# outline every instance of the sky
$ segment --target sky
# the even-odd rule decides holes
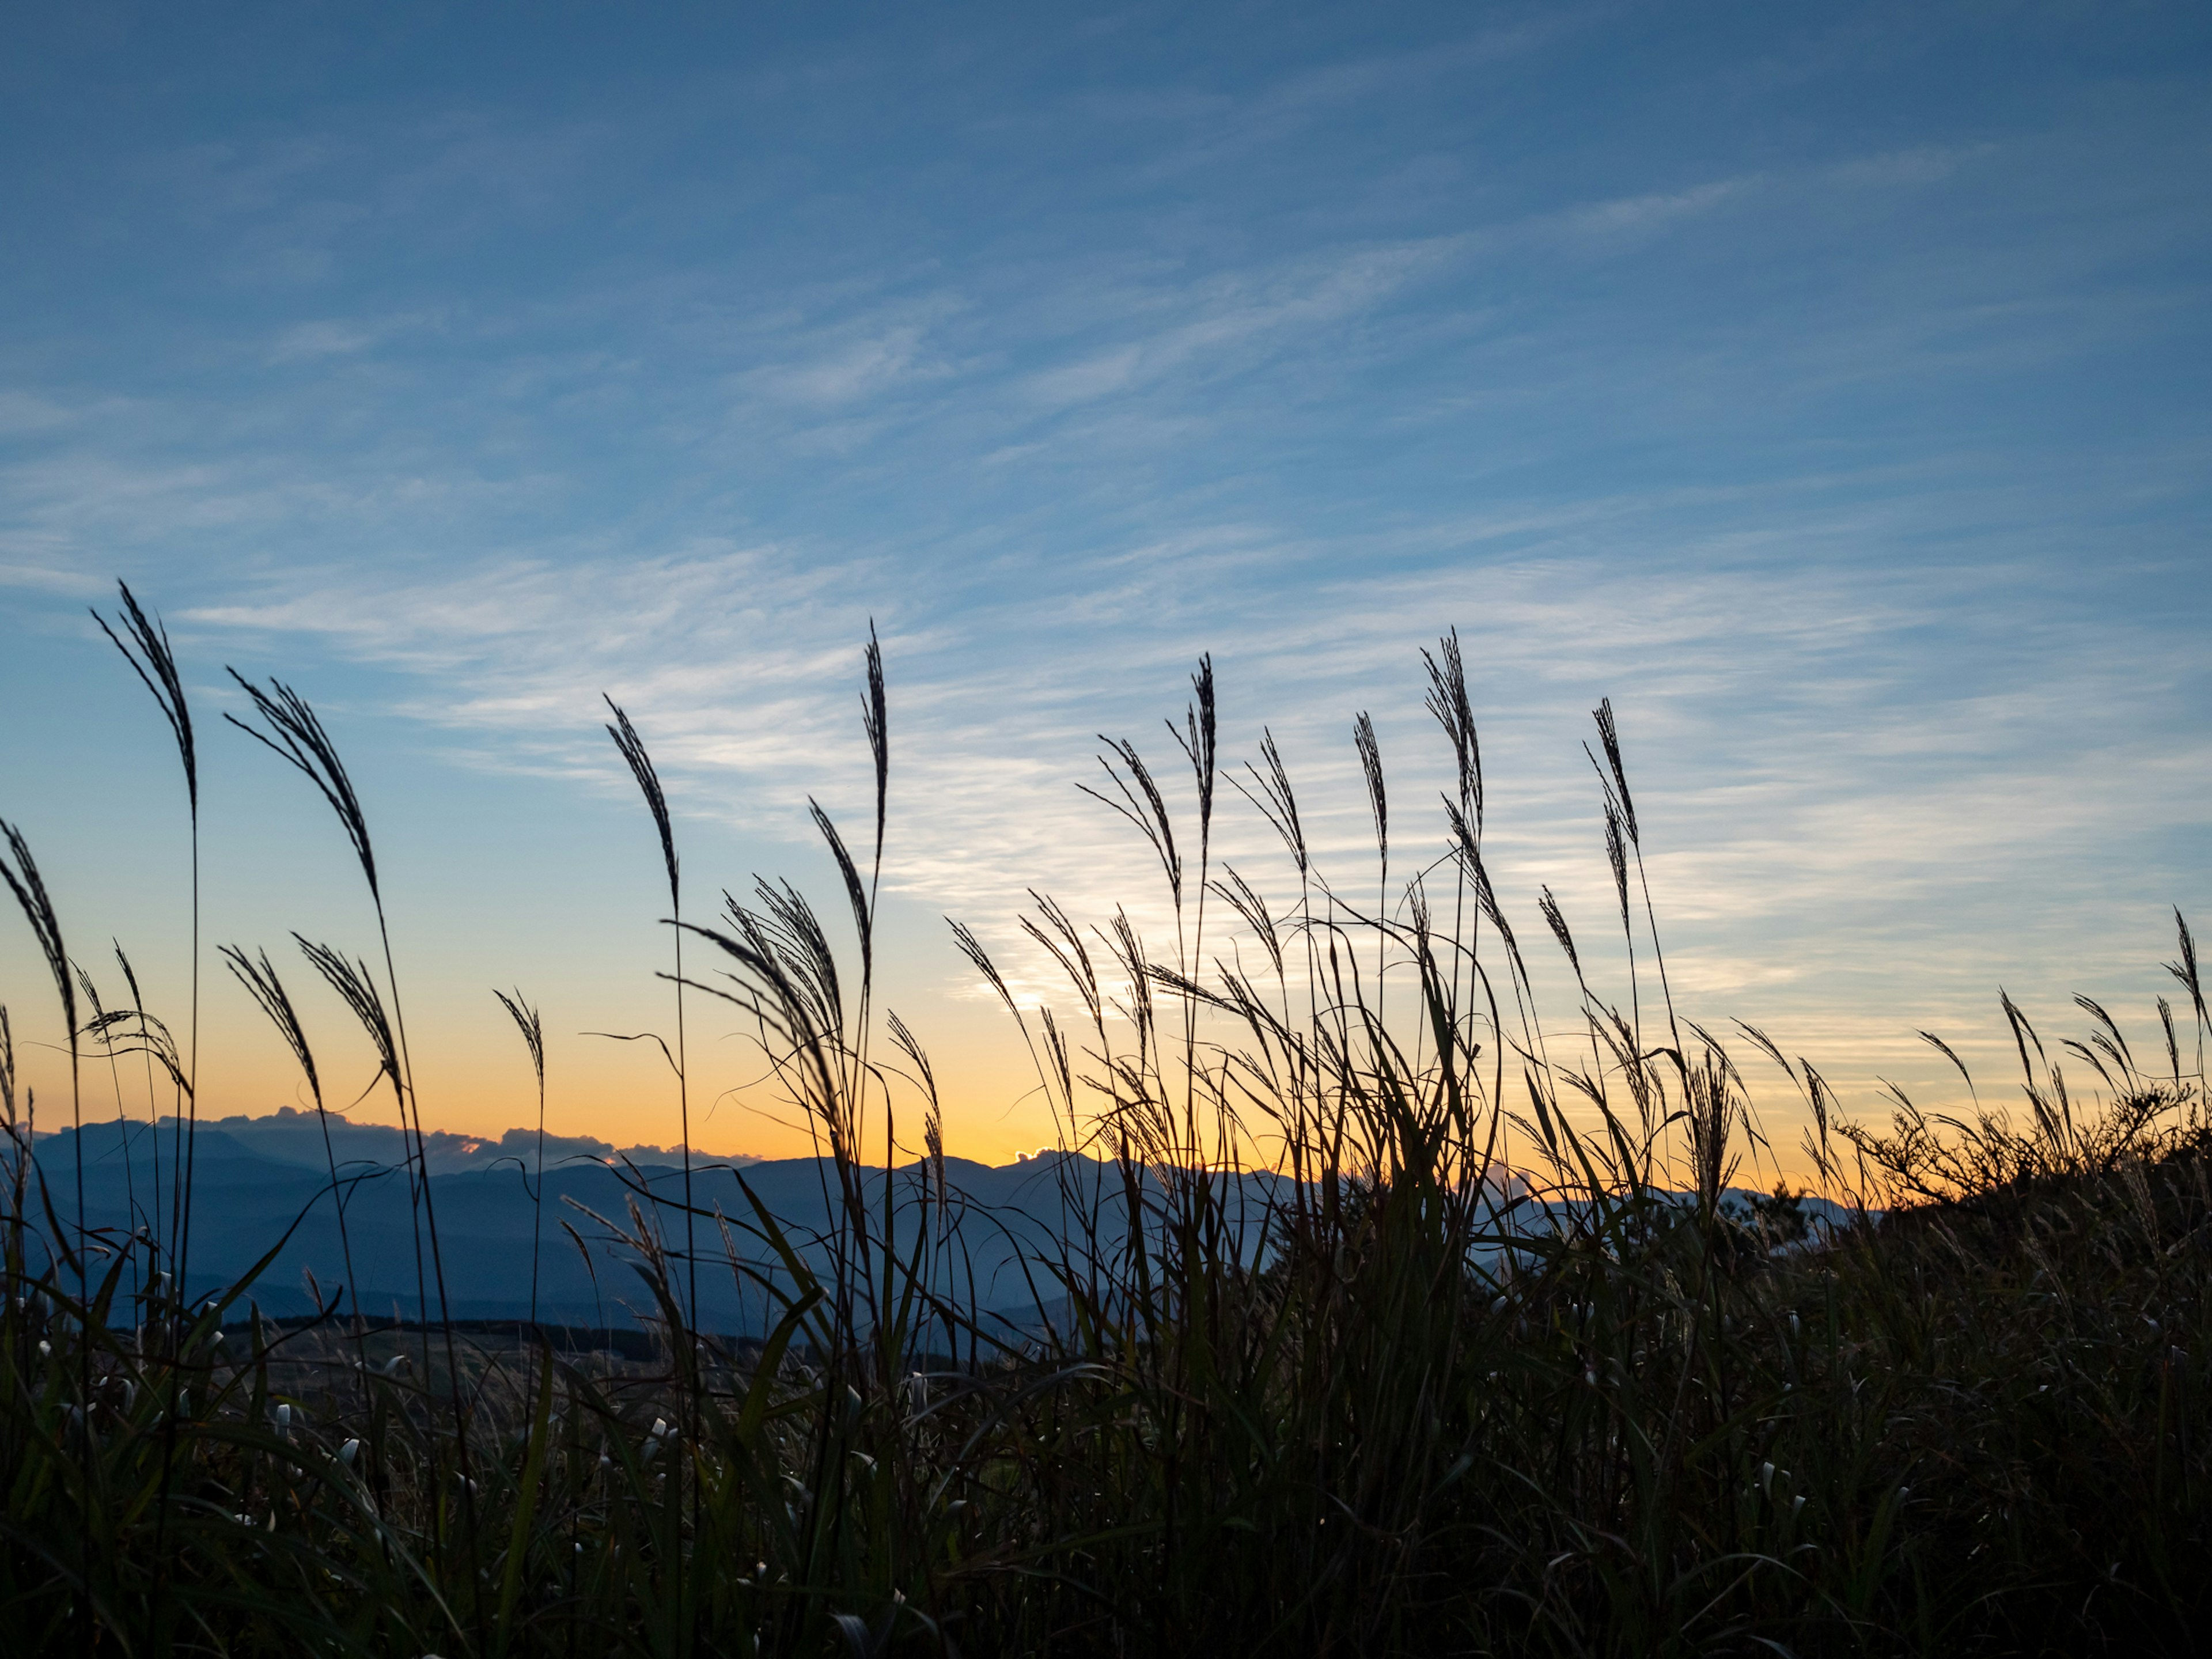
[[[114,1001],[120,941],[166,1019],[190,1029],[190,849],[180,777],[157,710],[87,615],[124,579],[172,630],[203,734],[204,945],[267,945],[295,985],[341,1104],[368,1085],[371,1062],[286,935],[371,953],[375,927],[343,837],[306,784],[220,720],[245,705],[222,671],[283,677],[320,709],[355,773],[377,843],[426,1121],[485,1136],[535,1119],[535,1085],[495,985],[543,1006],[556,1131],[665,1145],[678,1129],[670,1073],[648,1045],[585,1035],[669,1030],[666,907],[652,826],[601,725],[604,693],[627,707],[665,775],[694,902],[786,874],[842,915],[806,800],[856,831],[872,809],[858,690],[872,623],[888,662],[893,754],[880,973],[944,1079],[952,1149],[994,1163],[1051,1138],[1017,1034],[951,943],[949,915],[998,951],[1024,1000],[1053,993],[1016,920],[1036,888],[1087,920],[1163,914],[1145,848],[1080,791],[1103,732],[1162,759],[1201,652],[1218,673],[1225,760],[1279,739],[1334,880],[1364,891],[1375,877],[1351,724],[1371,710],[1390,779],[1398,857],[1442,851],[1445,746],[1422,709],[1421,648],[1457,628],[1483,733],[1495,878],[1526,936],[1542,884],[1596,938],[1612,901],[1586,740],[1600,696],[1618,708],[1673,987],[1705,1024],[1756,1024],[1875,1117],[1883,1079],[1940,1103],[1959,1085],[1916,1032],[1943,1034],[2002,1099],[2011,1065],[2000,985],[2054,1035],[2075,1030],[2075,992],[2104,1000],[2148,1048],[2173,921],[2212,902],[2208,461],[2212,461],[2212,14],[2191,4],[1919,3],[1888,5],[461,8],[419,5],[15,9],[0,31],[0,812],[29,838],[74,954]],[[798,1151],[734,1018],[691,1007],[694,1141],[716,1153]],[[278,1041],[207,957],[200,1016],[202,1113],[263,1113],[304,1098]],[[0,923],[0,990],[42,1103],[66,1092],[53,999],[27,928]],[[1279,897],[1295,878],[1255,815],[1225,798],[1221,848]],[[1794,1139],[1794,1094],[1742,1057],[1771,1129]]]

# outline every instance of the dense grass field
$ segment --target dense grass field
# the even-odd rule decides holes
[[[1457,765],[1449,846],[1410,859],[1390,843],[1387,782],[1362,726],[1382,881],[1333,888],[1309,854],[1297,794],[1273,746],[1236,775],[1217,760],[1211,667],[1194,676],[1170,792],[1133,744],[1111,747],[1099,792],[1158,854],[1173,936],[1040,905],[1024,925],[1067,973],[1060,1012],[1021,1005],[972,934],[961,941],[1031,1053],[1061,1130],[1070,1229],[1034,1262],[1038,1317],[1012,1325],[963,1297],[933,1078],[922,1042],[873,1003],[872,937],[891,747],[882,659],[871,641],[864,700],[878,812],[854,842],[818,818],[846,879],[836,929],[791,888],[764,884],[705,921],[686,912],[673,826],[647,749],[620,709],[611,729],[652,811],[670,884],[672,1055],[681,1073],[684,1014],[742,1023],[817,1135],[831,1200],[826,1238],[793,1239],[767,1206],[650,1202],[593,1224],[627,1232],[659,1316],[617,1349],[530,1325],[371,1326],[335,1284],[318,1319],[264,1322],[251,1279],[189,1301],[191,1152],[185,1127],[137,1232],[82,1235],[37,1164],[9,1046],[0,1041],[8,1148],[0,1229],[0,1643],[9,1653],[475,1655],[2193,1652],[2212,1622],[2212,1379],[2198,1336],[2212,1285],[2212,1138],[2203,1109],[2206,1007],[2185,925],[2156,1037],[2139,1051],[2093,1001],[2079,1041],[2041,1036],[2007,1002],[2022,1076],[1971,1080],[1979,1114],[1844,1122],[1819,1073],[1752,1029],[1711,1030],[1675,1010],[1611,708],[1592,748],[1618,903],[1611,946],[1575,937],[1547,892],[1530,935],[1564,952],[1579,1000],[1544,1011],[1485,860],[1480,756],[1453,639],[1428,659],[1431,707]],[[155,1010],[92,1006],[25,837],[8,824],[4,872],[48,963],[74,1063],[147,1053],[161,1109],[190,1124],[196,1056]],[[314,710],[284,686],[244,683],[258,736],[327,799],[382,915],[369,818]],[[304,945],[378,1046],[391,1104],[419,1137],[401,998],[383,939],[373,957]],[[1831,1205],[1731,1195],[1761,1128],[1747,1069],[1814,1124],[1801,1154]],[[196,732],[165,635],[125,594],[113,633],[172,726],[196,819]],[[1212,817],[1235,791],[1280,833],[1285,892],[1216,863]],[[775,1312],[765,1340],[692,1328],[701,1275],[748,1276]],[[312,1046],[271,957],[225,958],[289,1042],[319,1100]],[[413,1169],[421,1306],[439,1305],[444,1262],[426,1165]],[[1630,1007],[1604,1004],[1582,978],[1593,947],[1628,954]],[[1282,1173],[1256,1215],[1243,1166],[1260,1148]],[[510,1012],[543,1076],[537,1017],[518,997]],[[865,1176],[889,1156],[915,1167],[905,1188]],[[547,1212],[548,1249],[580,1218]]]

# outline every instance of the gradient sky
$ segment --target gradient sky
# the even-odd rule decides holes
[[[597,715],[603,690],[628,705],[667,775],[694,893],[781,872],[836,898],[804,815],[810,792],[852,826],[867,810],[859,651],[872,617],[889,656],[895,740],[885,976],[949,1082],[953,1149],[994,1161],[1048,1134],[1004,1014],[977,994],[939,917],[965,919],[1036,988],[1012,921],[1033,884],[1088,916],[1159,902],[1137,848],[1077,791],[1101,730],[1158,748],[1200,651],[1215,653],[1231,758],[1274,729],[1346,886],[1370,882],[1350,722],[1374,711],[1405,848],[1440,847],[1443,744],[1422,714],[1419,647],[1459,627],[1484,727],[1498,884],[1528,933],[1541,881],[1595,938],[1611,901],[1583,738],[1601,695],[1620,708],[1676,993],[1708,1025],[1741,1017],[1818,1062],[1869,1114],[1883,1075],[1935,1100],[1956,1091],[1913,1031],[1941,1030],[2004,1093],[2001,982],[2058,1033],[2083,989],[2145,1032],[2176,906],[2212,913],[2207,464],[2212,461],[2212,14],[2198,4],[1916,4],[1123,8],[17,7],[0,27],[0,805],[40,856],[75,952],[114,995],[107,940],[120,938],[173,1022],[186,1010],[182,788],[156,711],[85,616],[121,576],[170,621],[204,727],[208,944],[374,939],[343,838],[302,782],[221,724],[224,664],[292,680],[320,707],[356,770],[385,867],[427,1119],[490,1133],[532,1115],[526,1064],[489,987],[519,986],[546,1010],[556,1128],[625,1141],[674,1138],[666,1074],[643,1048],[579,1035],[666,1026],[656,846]],[[203,1111],[263,1111],[298,1098],[286,1061],[234,987],[208,976]],[[789,1152],[728,1023],[696,1015],[701,1145]],[[0,989],[47,1102],[58,1022],[27,929],[0,925]],[[292,975],[347,1098],[368,1063],[301,963]],[[1288,872],[1234,801],[1224,840],[1279,892]],[[1778,1077],[1760,1103],[1786,1139],[1791,1097]]]

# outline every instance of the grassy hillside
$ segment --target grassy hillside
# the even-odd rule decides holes
[[[12,1145],[0,1330],[0,1613],[15,1651],[424,1654],[2060,1652],[2189,1650],[2206,1620],[2210,1377],[2197,1336],[2212,1285],[2212,1147],[2203,1111],[2205,1007],[2186,927],[2157,1060],[2143,1064],[2100,1007],[2065,1055],[2100,1086],[2083,1095],[2009,1004],[2027,1082],[2018,1114],[1844,1124],[1817,1073],[1748,1029],[1726,1043],[1673,1006],[1610,709],[1599,711],[1606,835],[1636,986],[1625,1013],[1590,993],[1545,1019],[1484,859],[1480,753],[1450,640],[1431,663],[1432,707],[1459,763],[1450,845],[1378,915],[1322,879],[1272,744],[1246,787],[1281,835],[1295,889],[1275,898],[1212,862],[1217,769],[1210,668],[1177,731],[1196,811],[1178,818],[1133,746],[1110,750],[1109,794],[1159,855],[1175,937],[1149,946],[1121,915],[1090,928],[1045,902],[1028,926],[1068,972],[1065,1012],[1006,1004],[1063,1126],[1062,1224],[1023,1254],[1044,1319],[1013,1327],[987,1307],[956,1226],[925,1048],[870,1003],[875,866],[821,820],[847,877],[849,944],[782,886],[690,927],[675,995],[732,1004],[822,1146],[819,1237],[794,1237],[739,1179],[611,1214],[657,1314],[657,1344],[641,1357],[460,1328],[369,1329],[340,1284],[317,1319],[278,1328],[249,1315],[254,1273],[211,1299],[172,1293],[194,1278],[188,1128],[136,1232],[81,1237],[27,1156],[11,1066],[0,1069]],[[1729,1187],[1760,1125],[1735,1051],[1754,1054],[1810,1108],[1807,1152],[1844,1217],[1817,1226],[1790,1195],[1741,1203]],[[192,1064],[149,1010],[87,1018],[28,846],[11,832],[8,868],[82,1050],[149,1049],[183,1100]],[[261,735],[323,789],[376,890],[366,817],[313,710],[278,686],[253,690]],[[399,993],[388,969],[316,949],[307,959],[356,1008],[420,1147]],[[402,1178],[416,1305],[447,1309],[456,1222],[419,1151]],[[693,1321],[705,1274],[750,1284],[771,1316],[760,1340],[708,1338]],[[923,1132],[908,1196],[867,1172],[895,1103]],[[128,629],[192,766],[190,722],[158,629]],[[618,710],[615,732],[653,809],[679,915],[673,832],[645,750]],[[871,648],[868,728],[881,785],[890,763],[881,665]],[[1281,1179],[1257,1188],[1233,1172],[1256,1145],[1279,1152]],[[1541,915],[1581,983],[1582,943],[1546,894]],[[1369,766],[1378,849],[1389,867],[1386,785]],[[262,1004],[283,1028],[289,1001],[264,957]],[[998,968],[964,933],[977,971],[1004,995]]]

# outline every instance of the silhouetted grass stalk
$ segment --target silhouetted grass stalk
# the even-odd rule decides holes
[[[537,1091],[536,1159],[531,1193],[533,1207],[531,1288],[529,1322],[534,1328],[537,1322],[543,1221],[544,1167],[544,1129],[546,1089],[543,1024],[538,1011],[523,999],[519,990],[513,998],[495,989],[494,994],[518,1028],[532,1060]]]
[[[437,1324],[444,1334],[465,1551],[472,1570],[478,1556],[467,1407],[453,1333],[422,1122],[385,904],[367,819],[347,769],[316,713],[292,688],[273,678],[264,690],[230,669],[231,678],[246,695],[262,728],[226,712],[224,720],[294,767],[313,784],[331,808],[356,852],[377,921],[391,1012],[387,1027],[374,981],[363,964],[349,964],[340,954],[295,935],[304,952],[353,1010],[378,1047],[380,1060],[395,1091],[404,1134],[411,1132],[414,1204],[418,1207],[417,1261],[426,1246],[437,1297]],[[428,1301],[418,1287],[418,1305],[428,1329]],[[481,1613],[481,1596],[471,1585],[471,1608]],[[430,1370],[426,1339],[424,1371]]]

